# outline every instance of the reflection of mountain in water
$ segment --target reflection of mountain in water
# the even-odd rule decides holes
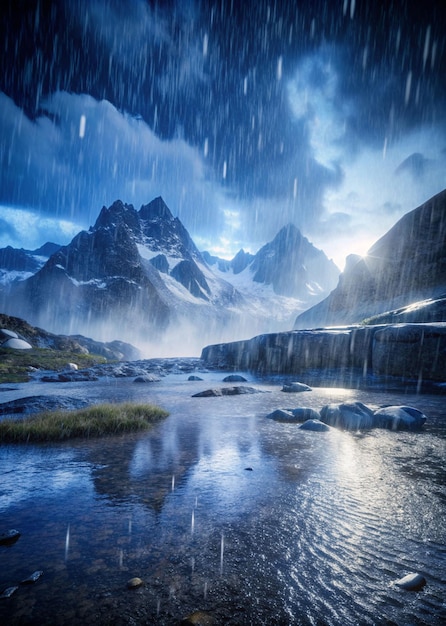
[[[96,492],[110,500],[110,504],[120,504],[134,498],[157,512],[161,511],[165,498],[173,488],[183,484],[191,467],[199,461],[199,433],[197,424],[183,424],[179,423],[174,430],[155,426],[148,436],[125,436],[117,447],[115,437],[107,444],[92,447],[89,453],[89,461],[92,465],[92,478]],[[185,440],[188,445],[181,445]]]

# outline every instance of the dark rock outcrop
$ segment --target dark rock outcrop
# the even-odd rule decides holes
[[[346,380],[352,376],[356,382],[371,376],[383,378],[395,377],[400,379],[413,380],[421,387],[423,381],[446,381],[446,323],[432,324],[407,324],[384,326],[362,326],[304,331],[294,331],[261,335],[248,340],[207,346],[203,349],[201,357],[206,364],[227,369],[253,371],[265,374],[285,374],[314,376],[326,380],[332,376]]]
[[[132,345],[121,341],[103,342],[95,341],[81,335],[57,335],[49,332],[41,328],[33,326],[26,321],[20,318],[3,314],[0,313],[0,328],[7,329],[14,334],[28,342],[34,347],[39,348],[47,348],[55,350],[61,350],[81,354],[87,354],[89,353],[102,356],[110,360],[136,360],[140,358],[140,352]]]

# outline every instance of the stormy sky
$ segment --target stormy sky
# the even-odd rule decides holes
[[[136,0],[6,0],[0,10],[0,246],[35,248],[49,240],[67,244],[78,231],[93,224],[102,206],[120,199],[138,208],[160,194],[175,215],[179,216],[200,249],[230,257],[242,247],[254,253],[286,223],[294,222],[310,240],[342,268],[347,253],[363,253],[404,214],[446,187],[446,3],[438,1],[331,0],[162,1]]]

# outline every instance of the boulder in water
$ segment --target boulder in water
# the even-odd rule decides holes
[[[416,408],[405,406],[389,406],[378,409],[374,413],[374,417],[377,427],[386,428],[393,430],[420,430],[428,418]]]
[[[277,409],[270,413],[266,417],[275,421],[284,422],[293,422],[297,421],[293,414],[290,410]]]
[[[411,573],[398,580],[393,583],[402,589],[409,591],[418,591],[423,588],[426,584],[426,579],[421,574],[417,573]]]
[[[318,419],[308,419],[299,426],[299,429],[317,432],[328,432],[332,428]]]
[[[151,374],[143,374],[145,375],[140,375],[135,378],[134,381],[136,383],[144,383],[159,382],[160,380],[158,377]]]
[[[310,419],[316,420],[320,420],[320,413],[314,409],[309,407],[298,407],[291,410],[292,413],[296,420],[296,421],[303,422]]]
[[[0,534],[0,545],[11,545],[17,541],[21,535],[21,533],[14,529],[12,529]]]
[[[282,390],[284,392],[293,393],[297,393],[305,391],[311,391],[311,387],[303,383],[297,382],[291,382],[293,383],[285,384],[283,385]]]
[[[234,374],[233,374],[226,376],[223,380],[223,382],[247,382],[247,379],[240,375]]]
[[[373,428],[375,423],[373,415],[373,411],[361,402],[353,402],[353,403],[331,404],[325,405],[320,412],[320,420],[328,425],[347,430],[356,430]]]
[[[214,397],[232,395],[252,394],[259,393],[264,393],[259,390],[252,387],[246,386],[236,386],[234,387],[227,387],[215,389],[209,389],[192,395],[192,397]]]

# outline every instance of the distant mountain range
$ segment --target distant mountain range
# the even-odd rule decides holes
[[[390,230],[371,247],[364,258],[352,256],[347,259],[345,271],[340,276],[338,285],[324,300],[297,316],[294,327],[298,329],[353,324],[367,320],[372,323],[423,322],[446,321],[446,189],[417,208],[403,216]]]
[[[321,251],[316,249],[293,224],[285,227],[254,256],[241,250],[230,262],[199,251],[181,221],[174,217],[162,199],[158,197],[138,210],[118,200],[108,208],[103,207],[93,227],[76,235],[68,246],[48,244],[35,251],[0,249],[0,303],[2,312],[23,318],[54,333],[88,335],[102,342],[117,339],[133,343],[149,354],[156,351],[177,356],[198,353],[206,343],[231,340],[256,333],[290,329],[296,314],[324,298],[336,285],[340,271]]]

